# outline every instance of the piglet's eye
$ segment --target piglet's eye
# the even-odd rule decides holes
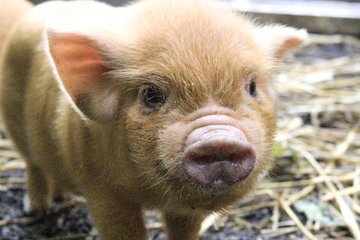
[[[256,89],[256,83],[255,82],[251,82],[249,86],[249,93],[252,97],[256,97],[257,94]]]
[[[257,75],[253,74],[248,77],[247,90],[250,96],[255,97],[253,98],[257,97],[257,89],[255,79],[256,81],[256,76]]]
[[[143,99],[143,103],[144,103],[146,107],[151,108],[155,108],[160,107],[165,104],[166,100],[166,96],[165,95],[161,89],[154,85],[146,85],[139,91],[141,91],[141,95]]]

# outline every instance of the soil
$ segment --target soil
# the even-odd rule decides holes
[[[99,239],[96,235],[96,233],[92,226],[92,222],[85,204],[79,204],[58,210],[46,215],[38,216],[28,216],[23,210],[23,199],[25,192],[25,188],[23,184],[14,184],[5,191],[0,191],[0,226],[0,239],[5,240],[44,239]],[[253,239],[259,235],[259,231],[256,227],[239,229],[234,219],[230,218],[219,228],[215,226],[210,228],[207,232],[204,233],[200,240],[221,240],[225,239],[242,240]],[[166,239],[163,230],[157,227],[160,223],[159,213],[152,211],[147,211],[145,214],[147,224],[150,228],[148,233],[149,239],[156,240],[162,240]],[[270,209],[265,208],[258,211],[252,212],[242,218],[254,223],[261,222],[262,219],[270,214]],[[0,179],[9,178],[24,178],[26,173],[22,170],[4,172],[1,174]],[[55,203],[55,209],[61,206],[62,202]],[[151,229],[153,225],[156,229]],[[258,239],[264,239],[259,236]]]

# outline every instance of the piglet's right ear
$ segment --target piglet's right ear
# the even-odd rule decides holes
[[[106,73],[110,70],[104,56],[104,52],[96,41],[87,36],[70,32],[57,32],[49,29],[46,34],[46,48],[52,69],[54,75],[62,92],[68,99],[72,107],[83,117],[102,122],[111,120],[115,118],[117,114],[118,102],[118,95],[112,86],[111,80]]]
[[[265,26],[257,27],[255,31],[255,36],[260,46],[262,46],[265,52],[271,57],[277,59],[281,59],[291,50],[299,46],[305,42],[308,37],[307,31],[304,29],[296,29],[291,27],[287,27],[280,25],[271,25],[269,26]]]

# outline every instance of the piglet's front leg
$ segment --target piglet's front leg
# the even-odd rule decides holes
[[[124,199],[115,194],[113,195],[96,192],[93,194],[88,203],[97,229],[102,240],[143,240],[147,239],[145,227],[143,219],[142,210],[140,205]]]
[[[199,231],[200,233],[201,224],[205,217],[201,215],[182,215],[178,213],[171,212],[168,212],[164,213],[164,220],[166,224],[168,235],[168,240],[193,240],[198,239]]]

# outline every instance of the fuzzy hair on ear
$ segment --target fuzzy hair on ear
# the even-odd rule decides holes
[[[112,86],[110,77],[106,73],[110,71],[109,67],[99,43],[98,43],[90,37],[81,33],[67,32],[61,32],[48,28],[45,33],[45,49],[55,78],[62,92],[67,98],[71,105],[80,116],[100,122],[109,121],[116,117],[118,100],[116,92]]]
[[[268,26],[264,26],[256,27],[255,32],[255,38],[258,44],[263,47],[264,51],[271,57],[277,59],[281,59],[291,50],[301,45],[308,37],[307,31],[304,29],[297,29],[280,25],[272,25]]]

